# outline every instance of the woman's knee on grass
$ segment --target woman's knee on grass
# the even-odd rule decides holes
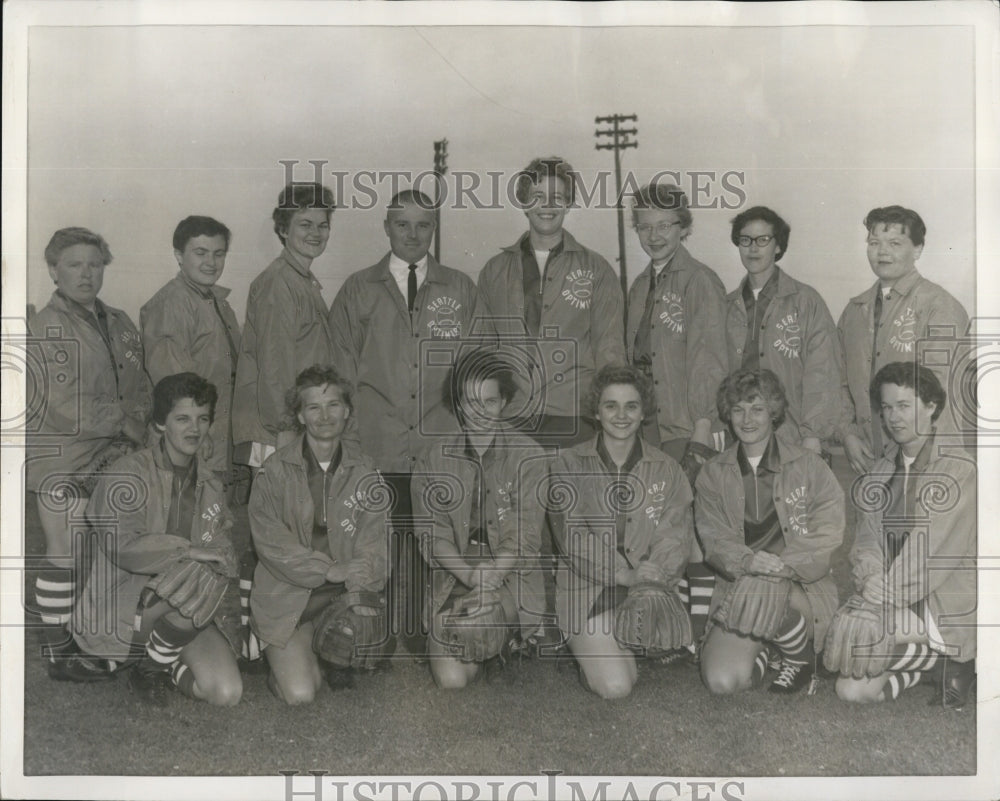
[[[842,676],[838,677],[835,687],[836,694],[841,700],[851,703],[872,703],[884,700],[883,688],[888,679],[888,674],[871,678],[856,679]]]
[[[703,682],[710,692],[716,695],[728,695],[751,689],[753,681],[753,665],[731,664],[724,664],[702,661],[702,674]]]
[[[588,688],[603,699],[612,700],[627,697],[634,687],[635,681],[625,665],[612,668],[608,666],[599,669],[581,664]]]

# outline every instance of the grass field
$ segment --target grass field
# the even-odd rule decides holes
[[[62,684],[48,680],[33,633],[28,632],[25,659],[24,775],[275,775],[279,771],[321,769],[336,775],[432,774],[529,775],[552,769],[571,775],[668,776],[795,776],[966,775],[976,773],[976,705],[960,713],[927,706],[931,688],[918,685],[894,703],[861,707],[844,704],[835,697],[832,680],[822,681],[815,696],[777,697],[761,691],[719,699],[708,694],[693,666],[641,663],[639,683],[629,698],[605,702],[580,688],[573,668],[559,670],[551,660],[527,660],[488,683],[481,680],[460,693],[437,690],[426,667],[407,659],[394,660],[390,671],[360,678],[354,690],[335,693],[324,687],[312,706],[287,708],[269,693],[264,675],[245,675],[243,700],[236,708],[216,709],[175,694],[165,712],[138,704],[127,690],[125,676],[100,685]],[[42,551],[37,517],[30,506],[26,511],[26,542],[29,554]],[[835,573],[843,595],[847,588],[847,542],[835,557]]]

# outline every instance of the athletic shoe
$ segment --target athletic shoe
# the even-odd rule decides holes
[[[79,653],[57,658],[47,663],[48,678],[58,681],[63,681],[79,683],[91,683],[107,681],[114,678],[115,674],[108,670],[103,661]]]
[[[781,694],[793,694],[799,692],[807,686],[813,674],[812,668],[806,663],[797,663],[783,660],[778,675],[768,688],[769,692]]]
[[[139,701],[157,707],[166,707],[169,702],[169,694],[173,691],[174,687],[168,671],[155,671],[143,670],[141,666],[136,666],[131,670],[128,683],[129,689],[137,696]]]
[[[975,664],[974,660],[962,663],[956,662],[948,657],[942,666],[942,675],[937,685],[934,697],[930,700],[929,705],[940,706],[957,711],[962,711],[968,702],[971,691],[976,679]]]
[[[354,688],[354,674],[353,670],[336,668],[331,667],[327,669],[325,675],[327,683],[332,691],[337,691]]]

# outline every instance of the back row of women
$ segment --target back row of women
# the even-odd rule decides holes
[[[218,282],[229,247],[229,230],[211,218],[189,217],[179,224],[172,243],[181,272],[141,308],[141,337],[126,315],[97,300],[110,252],[102,237],[80,228],[56,232],[45,253],[57,291],[30,323],[40,354],[43,405],[28,464],[29,489],[36,493],[51,565],[35,577],[35,602],[52,634],[50,675],[77,681],[107,673],[64,637],[77,592],[70,535],[103,471],[145,442],[151,384],[191,372],[215,387],[215,401],[199,390],[154,404],[155,448],[170,456],[167,420],[177,406],[210,407],[211,430],[184,434],[204,464],[199,480],[229,483],[233,460],[259,469],[276,450],[313,453],[321,476],[344,470],[340,430],[330,459],[319,460],[308,413],[286,409],[286,393],[314,365],[334,367],[313,388],[334,388],[346,443],[359,444],[391,498],[391,629],[410,653],[431,653],[442,641],[425,615],[405,625],[430,597],[437,615],[461,600],[457,589],[510,590],[520,612],[521,641],[538,649],[567,638],[586,684],[604,697],[626,693],[636,677],[630,649],[653,647],[625,634],[641,594],[622,589],[647,580],[668,588],[652,601],[673,622],[663,641],[687,640],[670,598],[684,596],[708,688],[722,693],[746,686],[775,664],[778,690],[799,690],[809,678],[809,642],[820,650],[837,601],[828,559],[843,537],[843,495],[822,457],[825,443],[840,441],[853,468],[886,490],[888,501],[862,520],[869,552],[855,576],[861,596],[844,614],[847,641],[874,616],[887,631],[885,604],[911,612],[925,638],[919,647],[877,648],[861,669],[845,657],[841,695],[865,701],[892,697],[935,659],[931,642],[948,654],[944,701],[964,705],[975,669],[968,606],[951,607],[975,588],[974,569],[949,572],[961,586],[942,595],[925,562],[942,554],[971,560],[975,553],[975,478],[968,461],[937,465],[942,443],[960,444],[965,414],[944,402],[951,379],[921,366],[923,347],[953,348],[969,322],[958,301],[915,271],[926,231],[919,214],[897,206],[874,210],[866,218],[869,262],[879,281],[849,303],[836,327],[821,296],[777,267],[789,244],[789,226],[770,208],[750,208],[733,219],[732,239],[749,274],[729,296],[713,271],[692,258],[682,243],[693,223],[685,195],[676,185],[651,184],[635,194],[632,221],[651,262],[631,287],[627,331],[623,332],[623,298],[609,264],[562,229],[575,184],[565,160],[534,159],[517,184],[530,230],[486,264],[476,283],[429,257],[435,219],[429,199],[411,190],[393,196],[384,222],[391,249],[378,263],[349,277],[328,312],[309,266],[326,248],[334,202],[320,184],[290,184],[272,215],[284,251],[251,285],[242,335]],[[553,475],[614,477],[619,495],[650,498],[633,508],[614,499],[580,517],[549,502],[549,525],[527,525],[510,497],[520,473],[497,485],[496,496],[452,517],[454,571],[429,551],[417,521],[434,517],[420,466],[464,430],[458,391],[443,392],[469,349],[481,354],[484,347],[503,358],[483,382],[494,392],[495,428],[560,451]],[[266,547],[255,570],[308,590],[285,616],[301,629],[351,583],[349,566],[317,573],[353,529],[328,525],[329,495],[314,507],[321,532],[277,559]],[[146,679],[198,661],[176,621],[150,633],[130,616],[120,640],[146,642]],[[282,643],[262,635],[276,693],[291,701],[307,695],[302,654],[282,663]],[[183,491],[190,459],[165,478],[163,526],[176,525],[196,506]],[[606,543],[610,531],[614,565],[600,581],[583,593],[567,590],[567,576],[594,578],[576,557]],[[518,522],[512,555],[490,537],[490,504]],[[440,652],[431,669],[442,686],[462,684],[474,670]],[[450,590],[421,586],[423,556],[453,578]],[[171,557],[233,567],[191,543]],[[536,533],[543,587],[524,585]],[[943,502],[920,483],[938,474],[954,477]],[[478,498],[492,471],[466,431],[468,455],[478,453]],[[696,482],[697,537],[689,524],[691,496],[679,470]],[[286,564],[298,557],[313,568],[307,583]],[[616,639],[581,633],[615,631],[608,616],[623,620]],[[582,500],[611,497],[591,489],[577,494]],[[642,475],[648,456],[663,475]],[[885,517],[911,520],[902,534]],[[138,575],[160,575],[159,564],[143,566]],[[137,587],[157,594],[155,578]],[[217,698],[234,698],[232,681]]]

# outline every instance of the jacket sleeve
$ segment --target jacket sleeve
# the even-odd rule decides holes
[[[933,593],[946,581],[949,573],[948,562],[976,554],[977,488],[976,469],[970,462],[949,459],[947,471],[943,470],[937,475],[928,475],[923,486],[919,489],[918,514],[927,513],[927,527],[923,528],[917,523],[889,570],[886,583],[890,590],[890,601],[896,606],[903,607],[911,605]]]
[[[258,379],[256,387],[257,412],[263,428],[276,437],[285,411],[284,397],[287,390],[293,386],[296,378],[294,353],[297,337],[295,322],[297,318],[295,303],[289,288],[281,280],[274,280],[258,295],[256,308],[257,352]]]
[[[665,501],[665,506],[656,527],[649,559],[661,568],[664,580],[673,590],[680,581],[691,551],[691,541],[694,535],[694,527],[691,488],[685,476],[679,468],[674,468],[667,471]]]
[[[717,389],[727,374],[726,314],[723,289],[710,275],[698,270],[687,287],[685,305],[688,326],[686,364],[687,369],[688,407],[692,422],[704,418],[715,423],[717,419],[716,397]]]
[[[200,367],[191,360],[191,344],[188,334],[191,324],[176,306],[158,300],[145,305],[140,312],[140,321],[145,357],[146,370],[154,384],[164,377],[184,372],[199,372]]]
[[[594,254],[595,264],[595,282],[593,300],[590,310],[591,341],[594,354],[594,370],[599,371],[605,364],[624,364],[626,359],[624,340],[624,301],[619,283],[609,264],[600,255]]]
[[[732,526],[726,514],[725,473],[730,465],[710,461],[701,470],[696,481],[695,492],[695,523],[707,561],[720,570],[729,578],[734,580],[745,574],[744,560],[754,552],[745,544],[744,532]]]
[[[114,519],[112,552],[105,549],[110,559],[122,569],[135,574],[158,575],[188,555],[192,543],[186,538],[150,530],[147,518],[147,504],[118,503],[120,499],[145,497],[149,495],[146,488],[156,477],[128,470],[137,463],[130,459],[128,466],[100,479],[88,504],[86,516],[98,530],[107,524],[103,521]]]
[[[282,517],[282,493],[294,490],[294,484],[280,467],[271,463],[274,459],[269,459],[254,479],[248,507],[248,514],[253,542],[259,559],[272,574],[289,584],[312,589],[320,586],[325,582],[327,572],[333,564],[332,558],[302,544],[294,531]]]
[[[837,331],[840,363],[843,367],[839,397],[840,406],[838,430],[836,435],[839,442],[843,443],[850,434],[865,440],[865,437],[856,421],[856,411],[853,397],[850,390],[849,376],[851,355],[848,351],[845,333],[847,327],[853,324],[849,317],[849,313],[852,304],[848,303],[837,322]]]
[[[872,471],[863,477],[857,493],[852,493],[857,517],[856,529],[854,543],[850,552],[851,573],[856,591],[861,592],[869,578],[874,574],[883,572],[885,568],[881,522],[881,508],[866,508],[872,500],[884,497],[888,490],[886,485],[891,472],[887,474],[880,472],[880,468],[884,463],[880,462]]]
[[[359,370],[360,355],[364,344],[364,330],[357,317],[358,301],[355,289],[356,277],[351,275],[341,287],[332,303],[328,318],[329,325],[333,338],[333,350],[336,368],[348,380],[355,384]]]
[[[422,521],[429,521],[431,527],[425,528],[419,523],[419,547],[424,560],[434,569],[440,569],[440,558],[461,557],[455,542],[452,518],[449,513],[452,504],[465,497],[466,492],[454,470],[447,470],[437,463],[432,452],[445,446],[440,443],[434,443],[416,460],[410,486],[414,517]]]
[[[845,525],[844,495],[835,476],[818,455],[807,452],[802,456],[805,460],[808,505],[806,511],[806,531],[791,538],[780,555],[783,562],[797,574],[799,582],[810,583],[829,575],[832,553],[842,544]]]
[[[388,514],[381,501],[385,499],[389,490],[381,475],[373,471],[361,479],[366,483],[364,499],[358,499],[362,506],[356,517],[357,530],[354,536],[354,553],[347,569],[346,587],[348,591],[364,590],[379,591],[384,588],[388,577],[388,560],[387,551],[390,541],[387,535]]]
[[[824,440],[834,436],[840,426],[841,410],[841,389],[846,382],[839,333],[825,304],[817,293],[811,291],[807,296],[808,301],[807,336],[802,343],[802,365],[803,371],[801,436],[814,437]]]

